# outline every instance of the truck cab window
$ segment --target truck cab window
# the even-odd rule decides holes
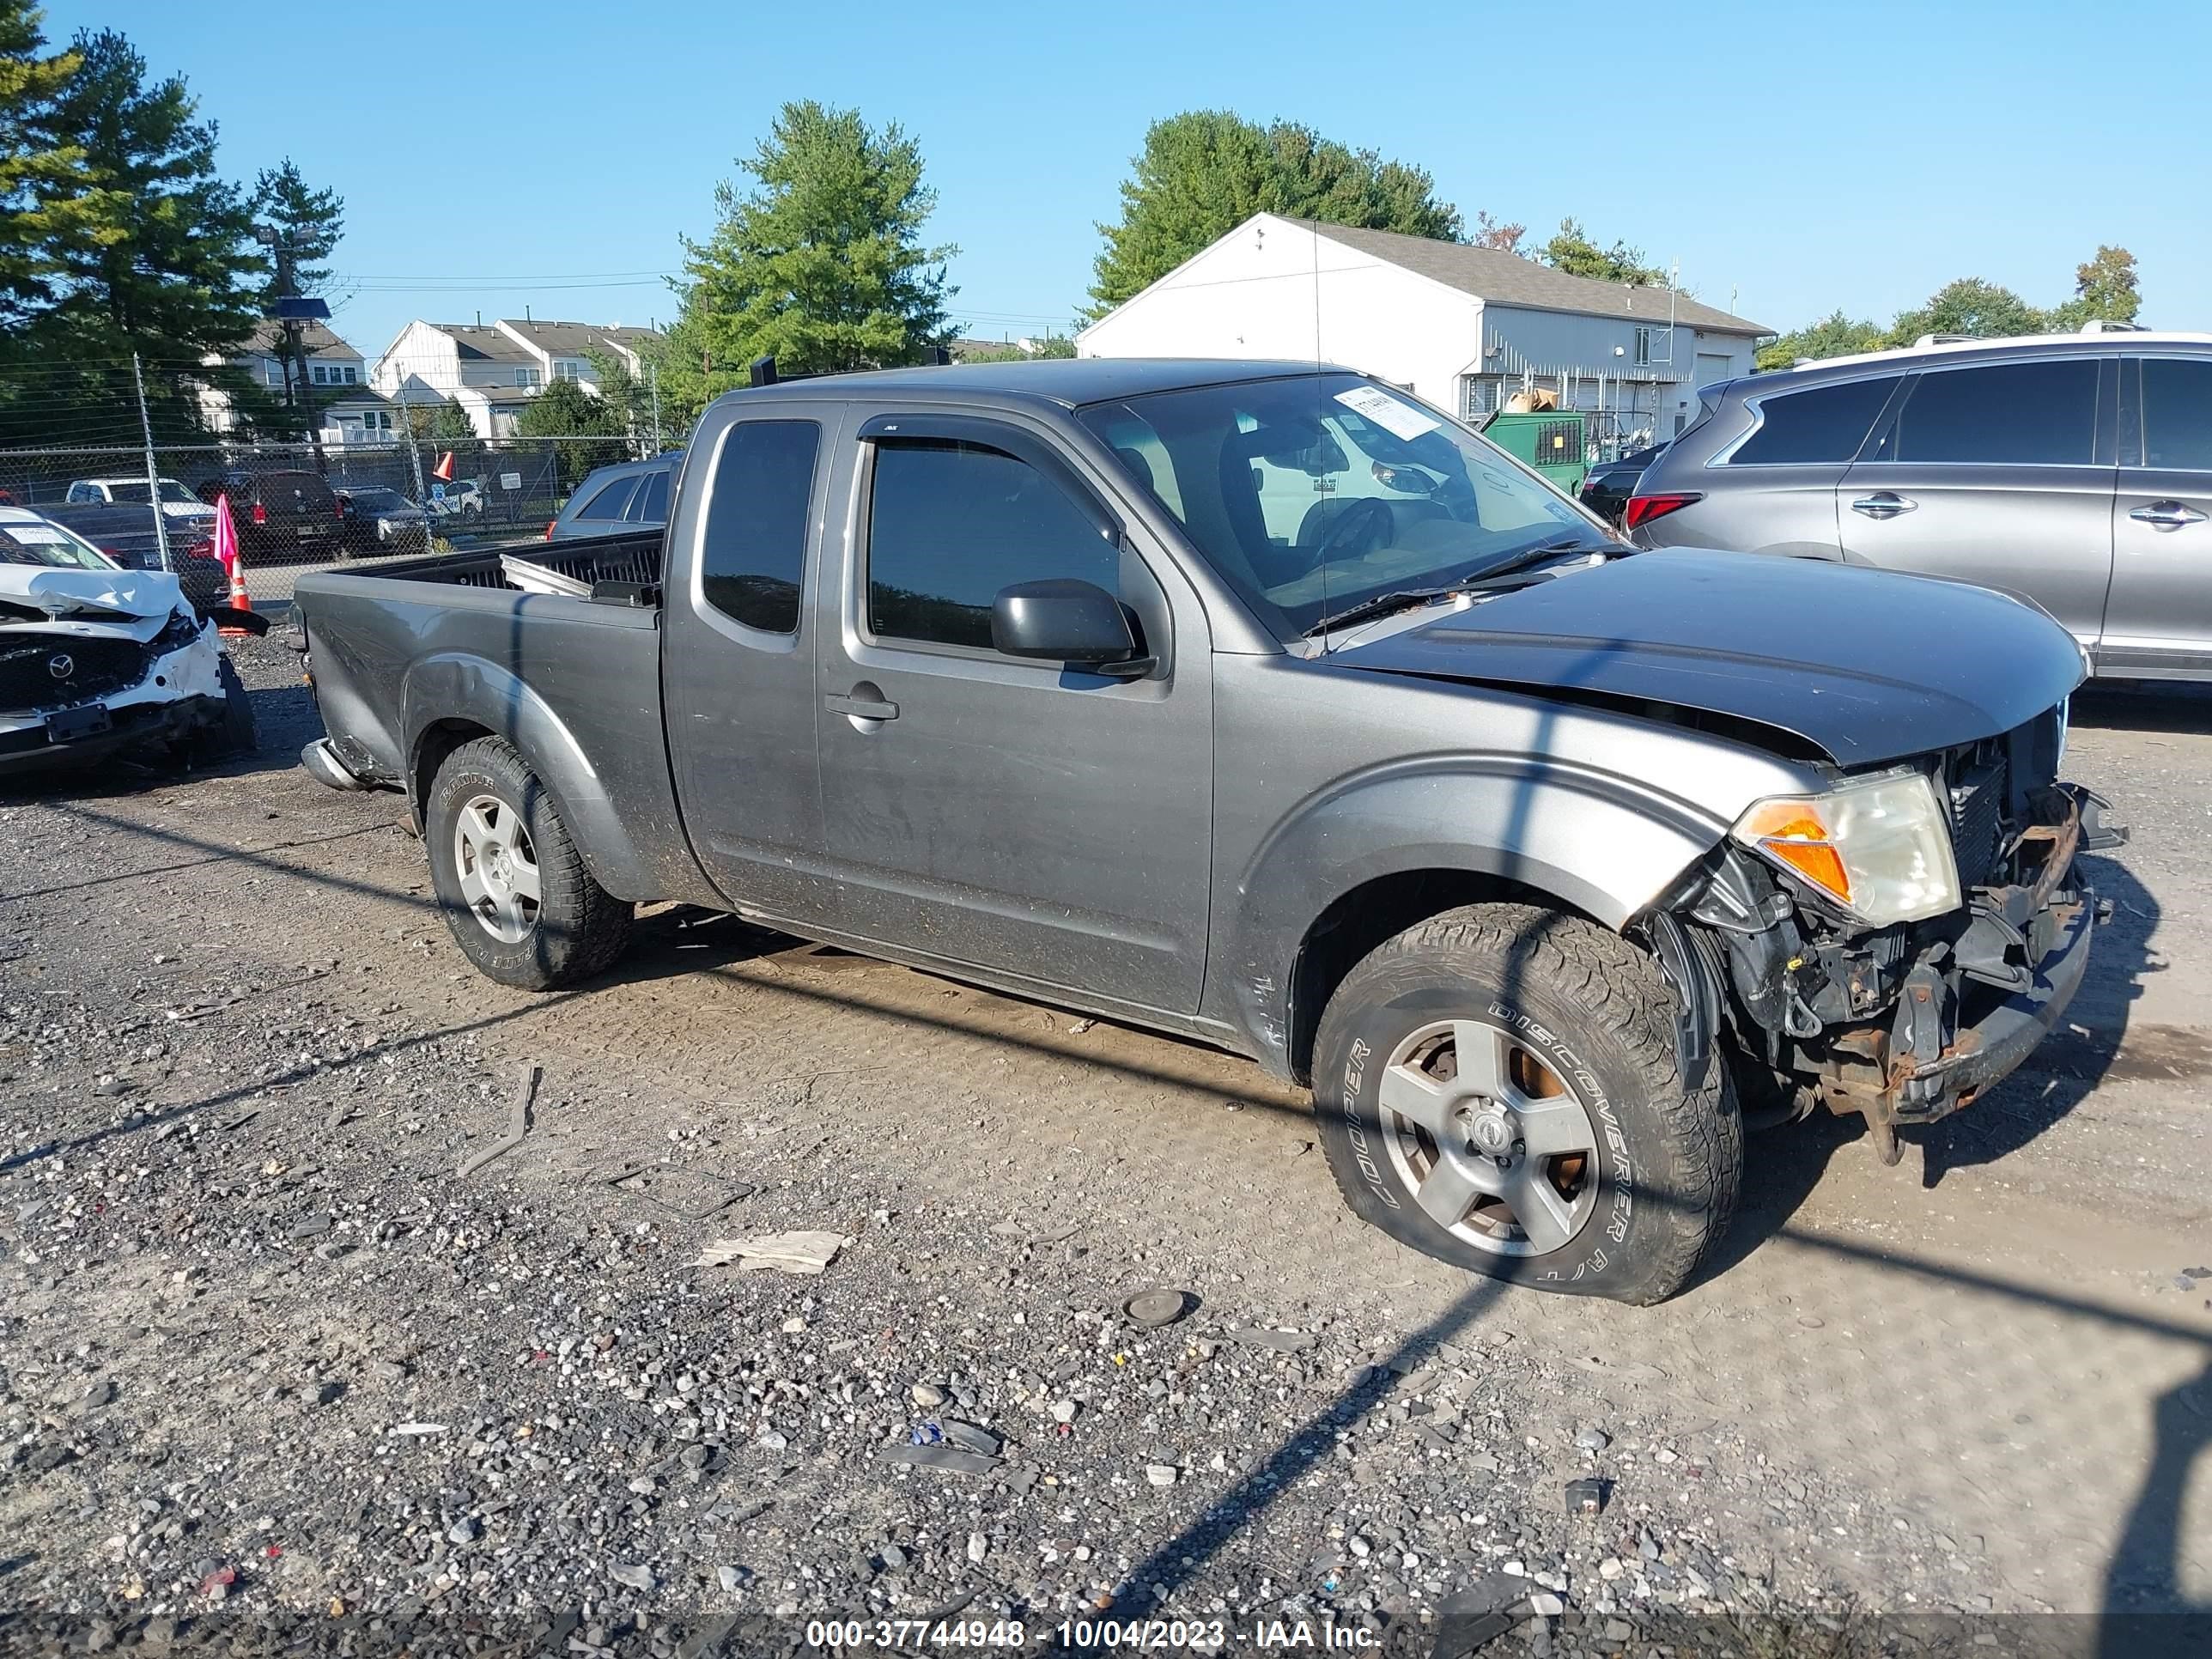
[[[813,421],[759,420],[738,422],[726,433],[715,463],[701,549],[702,589],[708,603],[741,624],[764,632],[791,635],[799,627],[809,510],[820,435],[820,426]]]
[[[1057,484],[1024,462],[1003,453],[969,443],[923,441],[879,444],[874,465],[867,555],[868,629],[878,638],[990,649],[992,604],[1000,590],[1014,583],[1052,578],[1080,579],[1119,596],[1120,550]]]

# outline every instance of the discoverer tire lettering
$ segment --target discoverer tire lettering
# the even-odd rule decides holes
[[[1519,904],[1489,904],[1445,912],[1387,941],[1351,970],[1324,1011],[1316,1043],[1316,1100],[1322,1143],[1346,1200],[1356,1213],[1416,1249],[1485,1275],[1637,1304],[1661,1301],[1690,1280],[1726,1231],[1741,1182],[1742,1130],[1724,1067],[1712,1066],[1698,1090],[1684,1088],[1674,1052],[1672,994],[1654,960],[1626,939],[1582,918]],[[1447,1111],[1431,1127],[1382,1105],[1385,1078],[1396,1066],[1393,1096],[1418,1115]],[[1462,1212],[1456,1181],[1482,1180]],[[1485,1095],[1480,1079],[1506,1079]]]

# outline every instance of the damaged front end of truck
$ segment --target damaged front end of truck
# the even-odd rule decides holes
[[[1930,1123],[1969,1103],[2017,1066],[2054,1026],[2085,978],[2094,928],[2110,914],[2083,876],[2079,856],[2125,842],[2099,796],[2057,779],[2066,723],[2063,704],[2006,733],[1868,774],[1845,776],[1826,793],[1754,802],[1722,844],[1655,907],[1646,932],[1682,996],[1683,1052],[1692,1061],[1716,1039],[1736,1054],[1738,1093],[1751,1123],[1783,1121],[1820,1107],[1864,1117],[1883,1163],[1899,1161],[1899,1127]]]

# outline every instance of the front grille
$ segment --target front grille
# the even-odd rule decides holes
[[[1965,886],[2002,884],[2008,878],[2005,858],[2024,825],[2037,820],[2042,800],[2057,775],[2064,709],[2061,704],[2001,735],[1943,752],[1939,773],[1959,875]]]
[[[32,641],[0,639],[0,713],[19,715],[74,706],[129,689],[143,680],[150,665],[149,648],[132,640],[46,635]]]
[[[1969,886],[1988,883],[1996,872],[2009,768],[2001,750],[1996,755],[1949,768],[1947,781],[1954,857],[1961,882]]]

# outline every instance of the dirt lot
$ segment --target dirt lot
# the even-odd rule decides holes
[[[1537,1651],[1845,1650],[1911,1638],[2118,1654],[2212,1638],[2212,1158],[2204,1101],[2212,1060],[2211,696],[2097,693],[2079,700],[2069,772],[2112,796],[2136,840],[2098,872],[2118,915],[2066,1030],[2019,1076],[1885,1170],[1853,1128],[1824,1121],[1754,1141],[1746,1206],[1717,1270],[1670,1305],[1643,1311],[1492,1287],[1401,1249],[1341,1212],[1302,1101],[1235,1060],[678,911],[653,915],[622,970],[584,993],[531,997],[470,974],[435,915],[398,798],[324,791],[292,762],[316,721],[280,648],[244,651],[264,741],[258,761],[189,777],[124,769],[0,792],[0,1650],[249,1628],[304,1632],[362,1652],[531,1639],[552,1650],[754,1651],[806,1643],[809,1620],[948,1617],[1036,1644],[1069,1620],[1176,1616],[1241,1651],[1268,1620],[1330,1619],[1407,1651],[1466,1650],[1490,1605]],[[707,1240],[789,1229],[829,1231],[846,1242],[819,1278],[690,1266]],[[523,1143],[466,1177],[457,1168],[505,1135],[521,1073],[543,1070]],[[1164,1330],[1133,1328],[1120,1304],[1151,1285],[1185,1291],[1193,1310]],[[1600,1479],[1602,1513],[1570,1514],[1566,1482]],[[2082,1614],[2183,1614],[2102,1630]]]

